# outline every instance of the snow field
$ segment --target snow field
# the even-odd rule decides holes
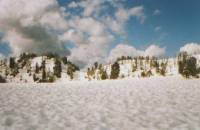
[[[110,81],[91,81],[93,82],[81,81],[78,82],[74,81],[63,84],[0,84],[0,130],[79,130],[200,130],[200,80],[192,79],[194,80],[185,80],[179,77],[173,77],[160,77],[141,79],[137,78],[124,80]]]

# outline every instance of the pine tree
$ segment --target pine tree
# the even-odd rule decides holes
[[[36,63],[35,72],[35,73],[39,73],[40,69],[38,63]]]
[[[179,54],[178,59],[178,69],[180,74],[183,74],[184,67],[186,64],[186,60],[188,56],[186,52],[183,52]]]
[[[11,75],[15,77],[19,72],[18,69],[18,65],[15,61],[15,58],[14,57],[10,57],[9,68],[10,66],[11,71]]]
[[[120,71],[120,67],[118,63],[119,62],[116,62],[112,65],[111,70],[111,79],[117,79],[119,76]]]
[[[65,66],[68,62],[68,61],[67,57],[62,57],[62,61],[64,65],[65,63]]]
[[[94,65],[95,69],[99,68],[98,67],[98,62],[95,62]]]
[[[103,65],[101,63],[98,68],[100,70],[102,70],[103,69]]]
[[[161,74],[163,76],[165,76],[166,72],[167,63],[161,63],[160,75]]]
[[[132,68],[132,72],[135,72],[137,70],[137,66],[135,65],[133,65]]]
[[[46,63],[44,59],[42,62],[42,81],[45,82],[46,80]]]
[[[190,73],[187,67],[185,66],[184,66],[182,74],[185,78],[189,78],[190,74]]]
[[[36,74],[33,74],[33,79],[35,83],[38,79],[36,76]]]
[[[90,74],[90,68],[88,68],[87,71],[87,75],[89,78]]]
[[[44,68],[42,71],[42,81],[45,82],[46,80],[46,70]]]
[[[102,72],[101,77],[102,80],[106,80],[108,77],[106,70]]]
[[[142,77],[146,77],[146,72],[144,71],[142,71],[141,74]]]
[[[181,74],[185,77],[188,78],[191,76],[197,76],[198,72],[197,63],[197,61],[195,57],[189,57],[186,52],[179,54],[178,58],[179,72]]]
[[[55,61],[55,65],[53,69],[54,69],[54,75],[59,78],[61,78],[62,67],[61,64],[60,60],[56,58]]]
[[[16,68],[15,67],[15,58],[14,57],[10,57],[9,67],[12,69]]]
[[[186,63],[186,67],[188,70],[190,75],[192,76],[196,76],[197,74],[197,64],[196,66],[197,62],[197,61],[195,57],[191,57],[187,59]]]
[[[4,78],[0,75],[0,83],[6,83],[6,79]]]
[[[73,79],[74,77],[75,68],[71,65],[68,65],[67,72],[67,73],[70,77],[70,79]]]

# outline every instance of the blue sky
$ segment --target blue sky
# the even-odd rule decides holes
[[[18,55],[23,52],[30,52],[41,53],[45,51],[50,51],[60,53],[69,56],[72,60],[77,59],[77,63],[93,62],[96,60],[105,61],[105,59],[115,52],[118,56],[122,55],[130,55],[134,56],[141,55],[147,55],[157,51],[154,55],[164,54],[167,56],[174,56],[179,52],[180,48],[190,43],[195,43],[195,45],[199,45],[200,41],[200,0],[86,0],[82,1],[78,0],[43,0],[42,2],[39,0],[0,0],[0,54],[5,56]],[[128,49],[129,53],[125,54]]]
[[[123,2],[126,8],[130,8],[136,6],[144,6],[145,12],[147,16],[145,21],[142,25],[133,18],[129,20],[126,26],[127,37],[121,41],[125,40],[137,47],[142,49],[147,47],[150,44],[154,43],[166,47],[167,55],[175,55],[179,51],[180,47],[187,43],[193,42],[200,43],[200,0],[127,0]],[[64,6],[72,1],[71,0],[59,0],[59,5]],[[159,10],[161,14],[157,15],[153,15],[155,10]],[[160,27],[160,30],[156,31],[155,30],[156,27]],[[111,11],[113,10],[108,10]]]

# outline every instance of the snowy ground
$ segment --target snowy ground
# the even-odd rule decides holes
[[[200,80],[185,80],[181,78],[168,77],[168,78],[157,78],[143,79],[136,79],[116,81],[104,81],[96,82],[98,81],[86,82],[73,82],[65,84],[17,84],[0,84],[0,130],[79,130],[200,130]]]

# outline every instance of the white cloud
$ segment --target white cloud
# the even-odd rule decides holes
[[[113,36],[111,35],[108,35],[104,36],[90,36],[88,39],[88,43],[86,44],[82,44],[77,47],[76,47],[71,50],[71,54],[69,58],[69,59],[75,63],[79,64],[80,67],[83,67],[87,65],[91,65],[96,61],[101,62],[101,63],[105,62],[105,58],[106,59],[109,47],[113,41]]]
[[[94,13],[97,13],[102,9],[101,6],[106,0],[82,0],[78,2],[73,1],[70,3],[68,5],[69,8],[75,8],[80,7],[84,9],[83,13],[81,14],[86,17],[92,16]]]
[[[102,18],[104,23],[111,31],[115,33],[120,34],[124,33],[125,29],[124,31],[124,25],[116,20],[110,17],[104,17]]]
[[[100,22],[91,17],[81,18],[80,17],[78,18],[73,21],[73,25],[72,26],[77,29],[81,31],[90,34],[88,35],[93,35],[97,36],[100,35],[104,35],[105,31],[105,29],[104,25]]]
[[[109,56],[107,60],[107,62],[113,62],[118,58],[122,56],[130,56],[135,57],[133,56],[138,56],[142,55],[141,51],[138,50],[132,46],[125,44],[121,44],[117,45],[114,49],[111,50]]]
[[[87,37],[86,39],[83,33],[83,32],[77,30],[71,29],[69,30],[63,34],[63,35],[59,37],[61,41],[64,41],[62,42],[67,41],[72,42],[77,46],[81,45],[82,44],[87,44],[88,42]]]
[[[42,53],[46,51],[55,52],[62,54],[70,55],[69,59],[76,63],[80,63],[83,65],[92,64],[96,61],[105,62],[106,57],[107,57],[112,44],[117,34],[121,34],[125,32],[125,24],[131,17],[135,17],[137,19],[142,23],[144,22],[145,18],[144,10],[143,6],[137,6],[129,9],[125,9],[122,4],[120,4],[123,0],[87,0],[73,1],[67,5],[66,9],[58,6],[57,0],[0,0],[0,28],[4,34],[2,40],[8,42],[11,49],[13,55],[17,55],[23,52],[29,52]],[[114,8],[113,16],[109,13],[101,15],[103,11],[108,5]],[[77,14],[70,12],[67,8],[79,8],[83,9],[83,11]],[[64,44],[69,42],[75,45],[71,49],[65,49]],[[105,2],[109,2],[111,4],[107,4],[105,7]]]
[[[153,15],[160,15],[161,13],[162,12],[158,9],[156,9],[155,11],[154,9]]]
[[[78,3],[77,3],[74,1],[73,1],[67,5],[69,6],[67,7],[72,8],[77,8],[79,6]]]
[[[100,6],[103,2],[103,0],[91,0],[93,1],[89,0],[88,0],[86,5],[85,8],[83,15],[86,16],[90,16],[93,14],[91,13],[97,12],[97,14],[100,9]]]
[[[57,32],[64,31],[68,29],[68,25],[63,15],[64,14],[63,9],[59,7],[56,0],[29,0],[31,1],[23,0],[0,0],[0,27],[4,34],[3,40],[9,43],[13,55],[17,55],[21,53],[26,51],[30,52],[41,53],[47,51],[51,51],[61,53],[69,54],[69,50],[63,50],[63,44],[59,41]]]
[[[156,57],[160,57],[165,55],[165,48],[162,48],[158,46],[153,44],[149,46],[146,50],[141,50],[137,49],[134,47],[130,45],[124,44],[120,44],[118,45],[110,51],[109,58],[108,56],[107,62],[111,62],[115,61],[118,57],[125,56],[130,56],[134,57],[139,56],[145,56]]]
[[[180,52],[186,52],[191,55],[196,54],[200,54],[200,44],[198,43],[187,43],[186,45],[180,48]]]
[[[150,45],[146,50],[145,49],[144,56],[157,57],[161,57],[165,55],[165,48],[162,48],[158,46],[153,44],[154,45]]]
[[[143,23],[146,17],[144,14],[144,10],[143,6],[138,6],[128,9],[124,9],[123,7],[119,8],[115,15],[117,20],[122,23],[125,23],[128,19],[129,21],[130,17],[135,16],[139,19],[141,23]]]
[[[71,50],[71,54],[68,58],[73,62],[77,64],[81,67],[85,67],[84,66],[93,64],[95,61],[104,62],[105,59],[107,55],[109,46],[113,43],[114,36],[109,33],[106,26],[100,21],[94,18],[90,17],[75,17],[70,23],[70,25],[73,29],[70,30],[63,35],[62,39],[67,40],[68,40],[75,43],[77,45],[72,49]]]
[[[144,9],[143,6],[137,6],[129,9],[125,9],[121,6],[117,6],[117,12],[116,10],[115,15],[114,17],[110,16],[105,16],[101,18],[101,20],[107,27],[108,28],[113,32],[117,34],[124,34],[125,30],[124,29],[125,26],[127,21],[132,17],[136,17],[140,22],[141,23],[143,23],[145,21],[146,17],[144,13]]]

